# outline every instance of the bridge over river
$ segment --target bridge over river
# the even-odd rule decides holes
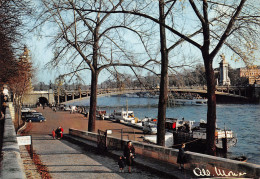
[[[216,93],[218,101],[224,101],[225,99],[229,101],[248,101],[250,97],[249,96],[250,93],[246,87],[235,87],[231,86],[227,87],[221,86],[222,87],[217,87]],[[98,97],[118,95],[136,93],[142,93],[159,94],[159,89],[157,88],[152,89],[138,88],[128,88],[122,89],[114,88],[111,88],[107,89],[98,89]],[[62,101],[65,105],[67,102],[72,102],[71,99],[74,102],[89,98],[90,94],[90,90],[73,90],[71,91],[64,91],[63,95],[59,96],[61,103]],[[190,86],[188,87],[170,87],[169,89],[169,93],[195,93],[205,97],[207,96],[207,88],[202,86]]]
[[[66,104],[66,103],[74,101],[74,102],[82,100],[89,98],[90,94],[90,90],[63,90],[59,91],[51,89],[47,91],[34,91],[28,94],[24,95],[23,102],[24,105],[34,105],[38,102],[43,103],[53,103],[57,102]],[[217,102],[222,103],[248,103],[253,99],[257,99],[259,104],[260,86],[254,86],[245,87],[233,86],[218,86],[216,89]],[[153,95],[159,94],[159,88],[148,89],[144,88],[126,88],[122,89],[116,88],[99,88],[98,91],[98,97],[115,95],[137,93],[149,93]],[[207,97],[207,90],[206,86],[187,86],[183,87],[169,87],[169,94],[178,93],[189,93],[198,94],[203,97]]]

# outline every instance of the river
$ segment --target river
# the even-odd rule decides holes
[[[217,126],[220,128],[224,128],[224,124],[227,129],[231,129],[236,133],[238,141],[235,147],[230,148],[228,155],[235,156],[244,155],[248,157],[248,162],[253,163],[260,164],[260,105],[242,104],[218,104],[217,107]],[[134,111],[136,117],[141,119],[145,117],[157,117],[158,110],[157,109],[158,99],[152,98],[137,98],[115,97],[99,97],[98,100],[98,108],[101,110],[105,110],[110,113],[116,110],[126,109],[126,104],[128,104],[128,110]],[[193,120],[199,122],[201,118],[206,121],[207,111],[207,106],[176,106],[174,107],[168,107],[167,110],[166,116],[180,119],[183,117],[187,120]],[[75,103],[69,103],[76,105],[89,106],[89,100],[82,100]]]

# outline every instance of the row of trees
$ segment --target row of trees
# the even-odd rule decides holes
[[[99,88],[116,88],[120,87],[127,88],[133,88],[138,87],[143,88],[147,88],[149,89],[158,87],[160,83],[160,78],[159,76],[154,74],[149,73],[145,76],[139,76],[137,77],[133,75],[125,74],[120,74],[121,78],[118,80],[115,78],[109,79],[103,82],[99,86]],[[207,85],[205,69],[203,64],[199,64],[192,68],[184,69],[177,73],[169,74],[169,86],[181,87],[184,86],[202,86]],[[240,69],[234,69],[230,67],[229,67],[228,71],[228,75],[233,86],[240,86],[247,85],[248,83],[248,79],[244,77],[240,77]],[[216,81],[220,79],[219,67],[214,69],[215,73],[215,75]]]
[[[129,74],[123,73],[118,73],[116,78],[114,75],[97,86],[102,89],[109,88],[120,88],[124,89],[129,88],[145,88],[150,89],[159,87],[160,81],[160,76],[150,73],[146,75],[142,76],[137,76]],[[203,86],[207,84],[206,79],[205,69],[203,64],[198,64],[193,68],[184,69],[180,72],[172,74],[169,74],[169,86],[181,87],[184,86]],[[240,77],[240,69],[234,69],[229,66],[228,73],[231,82],[231,86],[244,86],[248,84],[248,79],[245,77]],[[62,89],[67,90],[78,90],[79,88],[82,90],[89,90],[91,86],[83,84],[85,82],[78,82],[69,83],[66,81],[62,85]],[[41,90],[39,91],[52,89],[54,90],[58,88],[58,85],[50,81],[47,85],[43,82],[40,82],[33,85],[34,90]],[[219,68],[214,68],[216,80],[220,79]]]
[[[25,1],[13,0],[0,0],[0,41],[1,39],[0,48],[0,68],[1,66],[0,75],[0,81],[1,85],[7,84],[14,97],[14,101],[18,105],[18,109],[21,104],[22,97],[24,93],[30,89],[30,80],[32,76],[32,65],[29,59],[29,50],[25,47],[20,49],[22,37],[22,31],[21,29],[23,24],[21,18],[26,14],[31,14]],[[22,51],[23,48],[24,51],[19,59],[18,56]]]
[[[152,0],[139,1],[131,0],[119,0],[115,1],[95,0],[83,1],[85,0],[69,0],[63,1],[41,0],[43,9],[39,16],[39,25],[48,22],[53,26],[54,38],[52,44],[55,50],[55,57],[51,62],[54,66],[65,60],[71,67],[71,74],[77,75],[79,71],[87,70],[91,70],[91,84],[90,115],[88,129],[90,131],[95,131],[95,125],[98,76],[104,69],[112,73],[116,73],[121,70],[125,71],[127,66],[134,74],[138,75],[136,69],[142,68],[154,73],[156,68],[160,68],[160,92],[158,112],[158,122],[157,145],[165,145],[165,125],[168,85],[168,69],[174,70],[174,67],[182,65],[179,60],[177,64],[174,64],[174,55],[179,54],[183,50],[189,48],[196,52],[203,59],[208,93],[207,134],[207,150],[209,154],[215,154],[216,99],[215,92],[215,77],[212,64],[215,58],[223,46],[232,51],[238,56],[246,62],[249,62],[248,55],[248,45],[254,48],[258,45],[259,33],[259,7],[254,5],[258,2],[253,0],[248,1],[244,0],[235,1],[215,0],[211,1],[205,0],[171,0],[167,1],[161,0],[156,1]]]

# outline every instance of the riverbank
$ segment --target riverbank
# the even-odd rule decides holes
[[[118,171],[117,158],[112,158],[106,155],[98,153],[96,147],[93,151],[91,147],[83,145],[76,145],[65,139],[59,140],[53,139],[51,135],[51,130],[56,128],[58,126],[62,126],[66,135],[68,132],[68,128],[79,128],[86,131],[88,120],[81,114],[77,113],[73,114],[63,111],[54,112],[49,108],[42,109],[42,108],[35,109],[46,117],[47,121],[40,123],[30,123],[29,127],[25,135],[32,135],[34,152],[39,156],[40,162],[46,169],[52,178],[119,178],[117,179],[126,178],[167,178],[167,176],[159,175],[148,169],[139,168],[139,166],[134,166],[132,174],[126,173],[119,173]],[[138,137],[140,135],[140,131],[136,130],[133,133],[133,129],[118,123],[114,123],[110,121],[104,121],[96,120],[96,128],[101,130],[112,129],[116,131],[116,129],[122,129],[129,130],[124,139],[136,137],[137,141],[142,139]],[[115,136],[120,134],[115,132],[113,135]]]
[[[37,110],[45,115],[47,121],[42,123],[30,123],[33,127],[27,132],[33,136],[33,140],[34,148],[36,152],[40,157],[43,164],[47,166],[51,174],[55,174],[62,173],[65,171],[69,173],[73,173],[72,169],[74,165],[76,169],[79,161],[75,160],[75,164],[70,162],[72,162],[72,156],[77,156],[78,152],[74,150],[71,150],[71,144],[63,140],[55,140],[50,136],[51,130],[48,129],[59,127],[58,126],[62,125],[65,130],[65,133],[67,133],[67,126],[72,126],[68,128],[76,128],[77,124],[82,126],[77,128],[85,128],[82,130],[86,131],[87,123],[88,121],[83,115],[75,113],[76,114],[71,114],[68,112],[62,111],[54,112],[49,108],[41,109],[43,108],[38,108]],[[104,130],[108,129],[107,126],[117,126],[117,128],[109,128],[114,130],[118,129],[126,128],[128,127],[118,123],[114,123],[110,121],[102,120],[97,120],[97,126],[103,127],[103,131]],[[128,137],[124,138],[128,141],[128,138],[134,135],[139,135],[138,132],[134,134],[132,129],[129,126]],[[116,165],[113,165],[112,172],[113,174],[115,171]],[[79,156],[83,158],[84,155],[88,155],[90,153],[88,152],[83,155],[79,154]],[[82,166],[82,170],[86,171],[87,168],[83,167]],[[100,174],[100,172],[95,172],[94,171],[95,175]],[[114,135],[119,135],[119,133],[113,132]],[[136,137],[137,140],[142,140],[142,138]],[[103,163],[108,167],[108,162]],[[166,151],[175,149],[165,149]],[[60,158],[59,157],[66,157],[66,159]],[[195,154],[200,156],[204,154]],[[58,157],[56,160],[54,157]],[[87,157],[86,160],[90,160]],[[66,164],[63,164],[65,160]],[[136,147],[138,146],[136,142]],[[82,149],[85,151],[87,149]],[[88,172],[93,172],[92,170]]]
[[[39,107],[35,109],[42,114],[47,120],[46,122],[40,123],[32,123],[32,128],[29,132],[28,134],[49,135],[50,135],[53,129],[55,130],[57,127],[62,126],[64,130],[64,134],[68,134],[69,132],[69,128],[74,128],[80,130],[86,130],[87,132],[88,126],[88,121],[84,115],[82,114],[76,113],[70,114],[70,112],[68,111],[61,111],[53,112],[50,108],[46,108],[44,109]],[[108,130],[113,129],[114,132],[111,135],[118,138],[121,138],[121,130],[122,130],[124,134],[123,139],[126,139],[139,141],[143,141],[142,136],[144,135],[143,134],[142,130],[136,129],[132,129],[134,128],[119,123],[115,123],[111,121],[105,120],[96,120],[96,124],[95,131],[97,134],[98,130],[100,130],[104,131]]]
[[[260,123],[259,118],[260,114],[259,105],[245,104],[217,104],[217,109],[216,113],[217,117],[217,127],[221,128],[225,128],[234,131],[237,136],[238,141],[235,147],[230,148],[228,154],[233,157],[240,156],[244,155],[248,157],[248,162],[258,164],[260,164],[260,154],[259,150],[260,140],[260,131],[259,133]],[[109,114],[115,110],[120,112],[122,108],[126,109],[126,104],[128,104],[128,109],[134,112],[135,116],[142,120],[145,116],[150,117],[155,119],[158,114],[158,108],[153,105],[158,104],[158,99],[150,98],[138,98],[116,97],[103,97],[98,99],[98,110],[106,110]],[[175,118],[180,119],[185,118],[185,120],[190,120],[198,122],[202,119],[206,121],[207,119],[207,105],[203,106],[183,106],[167,107],[166,117],[171,118]],[[78,103],[74,103],[74,105],[85,106],[89,106],[89,100],[83,100]]]

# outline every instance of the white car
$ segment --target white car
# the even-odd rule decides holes
[[[23,108],[22,107],[21,112],[28,112],[32,110],[29,108]]]

